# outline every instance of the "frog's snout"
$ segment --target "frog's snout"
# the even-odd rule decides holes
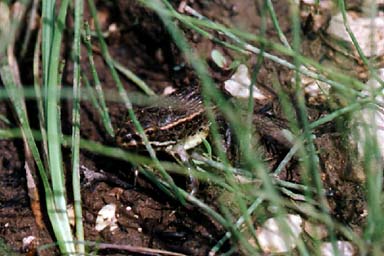
[[[127,130],[128,129],[122,129],[118,131],[116,135],[116,141],[118,145],[124,148],[134,148],[142,144],[142,140],[140,136],[139,135]]]

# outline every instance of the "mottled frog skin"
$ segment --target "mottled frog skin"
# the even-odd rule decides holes
[[[167,99],[168,104],[159,104],[159,106],[150,106],[137,109],[135,113],[139,121],[142,126],[150,144],[156,150],[172,151],[177,146],[184,150],[190,149],[201,143],[203,139],[207,137],[209,129],[209,124],[205,116],[200,92],[194,88],[177,92],[169,96]],[[140,149],[145,150],[145,146],[143,140],[132,122],[129,118],[122,123],[117,131],[116,138],[117,144],[121,147],[127,149]]]

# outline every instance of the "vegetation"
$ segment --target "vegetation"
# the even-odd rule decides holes
[[[173,180],[173,173],[189,175],[191,166],[162,160],[151,146],[133,108],[138,99],[126,91],[121,80],[123,75],[136,84],[149,101],[155,94],[147,84],[131,71],[121,65],[111,56],[102,30],[98,24],[97,10],[92,0],[86,2],[94,23],[92,30],[83,17],[85,2],[81,0],[63,1],[41,1],[41,27],[38,32],[41,37],[24,37],[18,34],[24,23],[11,13],[7,1],[0,2],[1,11],[1,38],[0,47],[0,76],[4,87],[0,88],[1,100],[9,100],[17,118],[17,128],[0,130],[0,139],[10,139],[20,138],[24,140],[26,168],[36,180],[36,174],[42,182],[45,209],[60,251],[63,255],[82,255],[87,252],[83,228],[82,206],[80,178],[80,154],[82,150],[132,163],[146,177],[165,194],[176,200],[182,205],[192,205],[223,227],[227,233],[211,248],[211,254],[222,252],[224,244],[231,239],[231,248],[226,255],[239,251],[251,255],[262,252],[257,243],[257,225],[269,218],[285,216],[289,213],[295,213],[314,223],[325,225],[330,240],[335,247],[338,240],[350,240],[361,254],[381,255],[384,234],[382,212],[382,170],[380,149],[374,129],[363,127],[365,138],[354,138],[364,148],[362,156],[352,155],[351,162],[361,165],[366,178],[362,181],[366,199],[367,218],[361,234],[356,232],[331,214],[329,208],[326,189],[321,174],[322,168],[315,140],[315,130],[325,124],[349,121],[368,106],[377,105],[377,96],[381,94],[382,82],[373,61],[365,56],[347,22],[345,1],[337,0],[337,8],[344,16],[344,23],[360,58],[369,71],[369,75],[380,82],[380,88],[365,94],[366,86],[362,81],[337,71],[309,57],[302,54],[302,22],[300,18],[300,6],[290,2],[289,8],[292,35],[288,39],[279,25],[272,1],[261,1],[263,9],[259,34],[254,34],[213,21],[198,13],[183,14],[177,11],[169,1],[139,0],[140,4],[156,13],[172,39],[201,82],[204,103],[210,123],[210,140],[203,143],[203,153],[191,153],[193,175],[221,192],[223,196],[218,207],[198,196],[191,195]],[[211,78],[206,61],[197,55],[187,38],[185,31],[192,31],[245,59],[252,54],[259,59],[251,71],[252,85],[256,81],[262,62],[268,60],[293,72],[291,91],[284,89],[276,74],[272,75],[277,99],[289,124],[292,146],[287,152],[284,159],[272,171],[260,153],[260,148],[249,143],[255,136],[253,120],[255,101],[250,96],[241,107],[227,100]],[[113,146],[109,146],[81,138],[80,131],[81,124],[80,105],[81,101],[90,101],[98,112],[106,134],[113,138],[116,128],[111,120],[108,106],[109,102],[120,102],[125,106],[130,118],[146,142],[148,157]],[[331,85],[329,100],[331,106],[326,113],[314,121],[310,120],[307,99],[302,85],[303,75]],[[32,87],[21,83],[16,58],[24,58],[14,53],[17,36],[22,45],[35,44],[34,51],[33,74],[35,83]],[[222,145],[222,134],[216,118],[218,112],[223,115],[235,135],[241,166],[233,166]],[[117,88],[112,92],[103,88],[94,65],[92,46],[96,41],[99,45],[101,53]],[[73,84],[69,86],[62,83],[62,69],[63,63],[62,50],[63,40],[72,40]],[[279,175],[293,157],[297,160],[302,184],[281,180]],[[297,243],[297,250],[300,255],[319,255],[320,243],[302,235]],[[72,101],[72,134],[63,134],[61,109],[63,98]],[[31,125],[31,110],[26,107],[26,100],[35,100],[38,111],[39,129]],[[267,36],[266,19],[271,18],[280,42],[271,41]],[[67,212],[68,198],[73,200],[76,224],[73,232]],[[346,150],[350,147],[351,129],[337,130]],[[65,173],[62,147],[70,148],[71,170]],[[34,11],[39,1],[19,1],[22,10]],[[81,67],[81,62],[86,62],[90,65],[92,81]],[[72,180],[72,189],[65,188],[66,180]],[[87,48],[87,55],[82,57],[81,47]],[[69,15],[73,20],[73,26],[68,27]],[[231,68],[236,71],[240,57]],[[221,66],[224,56],[216,56]],[[1,120],[7,120],[6,114],[0,114]],[[289,229],[282,219],[282,224],[289,234]],[[239,177],[246,181],[239,183]],[[212,110],[214,105],[218,110]]]

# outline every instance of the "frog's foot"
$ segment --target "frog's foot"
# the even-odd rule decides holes
[[[176,159],[180,159],[185,166],[186,166],[190,181],[188,185],[188,190],[190,195],[195,195],[198,191],[199,184],[198,180],[192,173],[192,166],[190,160],[190,158],[184,146],[185,145],[176,145],[171,148],[172,149],[166,150]]]

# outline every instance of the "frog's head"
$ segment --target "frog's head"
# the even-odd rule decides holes
[[[132,123],[130,123],[125,125],[121,128],[117,130],[116,135],[116,142],[120,147],[128,149],[131,149],[144,147],[144,142],[141,136],[137,130]],[[144,126],[144,132],[150,142],[151,142],[152,136],[154,133],[154,129],[150,128],[145,128]]]
[[[120,147],[129,149],[130,148],[137,148],[138,146],[143,144],[142,139],[140,135],[132,125],[126,125],[123,127],[118,129],[116,133],[116,142]]]

